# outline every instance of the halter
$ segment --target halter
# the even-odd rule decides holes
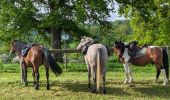
[[[85,56],[86,54],[89,46],[91,46],[93,44],[100,43],[96,41],[91,38],[87,37],[84,36],[81,40],[77,48],[78,51],[81,51]]]
[[[98,41],[90,41],[86,43],[82,46],[80,47],[83,48],[82,51],[83,54],[86,55],[88,49],[91,45],[99,43]]]

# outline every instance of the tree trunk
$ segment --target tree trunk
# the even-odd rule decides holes
[[[51,30],[52,36],[52,48],[55,49],[61,49],[61,36],[60,32],[61,34],[61,29],[59,28],[57,29],[53,29]],[[54,52],[54,56],[53,56],[55,60],[60,61],[62,61],[62,54],[60,53]]]

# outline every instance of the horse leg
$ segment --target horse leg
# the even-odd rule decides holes
[[[90,81],[91,77],[91,69],[90,64],[89,64],[87,59],[86,56],[84,58],[85,60],[88,72],[88,88],[91,88],[90,84],[91,86],[90,82],[92,81]]]
[[[157,68],[156,70],[157,70],[156,78],[155,83],[158,82],[158,78],[159,78],[161,72],[160,69]]]
[[[97,72],[96,74],[96,69],[97,68],[93,67],[93,76],[94,88],[92,89],[92,93],[96,93],[97,92],[96,90],[97,86],[96,77]]]
[[[35,79],[35,72],[33,67],[32,70],[33,82],[34,86],[36,84]]]
[[[167,78],[165,69],[161,69],[161,71],[163,74],[163,76],[164,80],[163,85],[166,85],[168,83],[168,79]]]
[[[124,65],[125,74],[126,80],[125,78],[124,84],[126,84],[129,80],[128,70],[129,68],[128,67],[130,66],[126,65],[129,63],[124,63],[126,64],[122,64]]]
[[[27,68],[24,64],[23,66],[24,76],[24,85],[27,86],[28,85],[27,78]]]
[[[129,80],[128,82],[131,83],[133,82],[132,71],[130,67],[130,63],[128,63],[128,68]]]
[[[91,77],[91,69],[89,65],[87,65],[88,73],[88,88],[91,88],[91,83],[90,85],[91,79],[90,81]]]
[[[48,90],[50,90],[49,79],[49,68],[50,67],[46,66],[46,77],[47,81],[46,88]]]
[[[106,94],[105,83],[105,79],[106,71],[106,67],[104,67],[103,70],[103,92],[102,90],[103,94]]]
[[[24,83],[24,72],[23,68],[24,64],[23,58],[22,57],[20,61],[20,65],[21,77],[21,83]]]
[[[34,65],[35,71],[35,78],[36,82],[35,86],[35,90],[38,90],[39,88],[39,74],[38,67],[37,69]]]

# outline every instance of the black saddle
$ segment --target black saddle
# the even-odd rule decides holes
[[[39,44],[27,44],[27,45],[23,47],[21,51],[21,55],[24,57],[26,57],[29,51],[33,46],[37,45]]]

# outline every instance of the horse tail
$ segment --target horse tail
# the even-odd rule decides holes
[[[168,55],[165,49],[163,49],[163,67],[164,67],[166,71],[166,75],[169,81],[169,61],[168,63],[169,59],[168,61]]]
[[[51,54],[48,49],[45,48],[43,49],[45,58],[49,65],[51,69],[54,73],[55,75],[63,73],[62,72],[62,70],[59,66],[54,60],[51,55]]]
[[[97,67],[96,65],[97,69],[96,78],[97,92],[99,90],[100,80],[101,76],[102,78],[103,73],[102,69],[101,71],[102,67],[101,61],[102,55],[101,57],[102,49],[100,48],[98,49],[97,58]]]

